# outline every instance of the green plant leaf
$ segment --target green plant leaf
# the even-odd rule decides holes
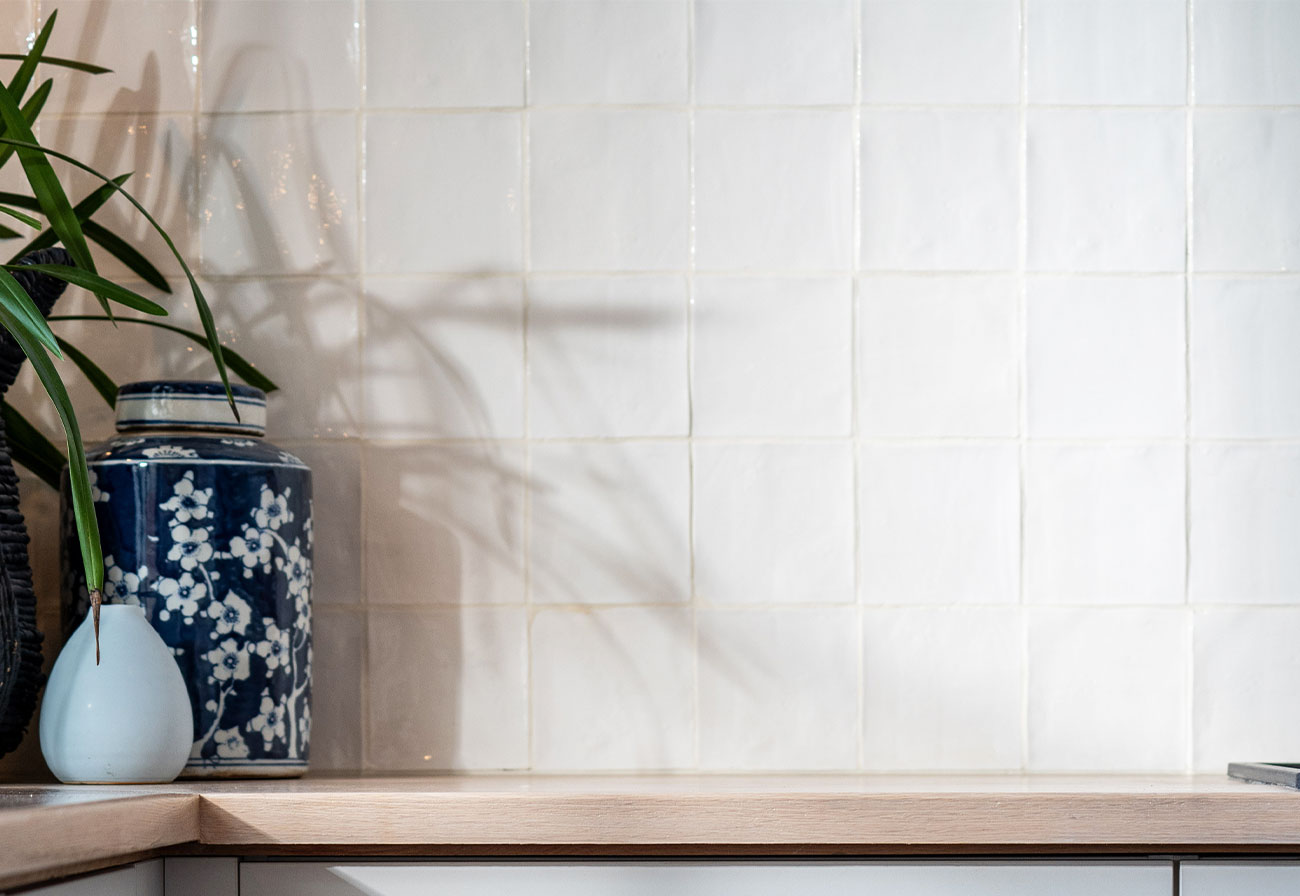
[[[22,321],[15,317],[7,306],[0,302],[0,324],[7,329],[31,363],[60,417],[67,439],[70,485],[74,513],[88,589],[93,592],[101,591],[103,584],[103,559],[83,443],[73,407],[65,386],[43,345],[31,339]]]
[[[229,384],[228,373],[222,357],[220,342],[210,308],[191,270],[168,234],[139,201],[121,186],[114,185],[116,190],[126,197],[162,238],[181,267],[190,285],[205,336],[206,343],[226,392],[228,403],[236,420],[240,418]],[[66,154],[43,147],[33,142],[15,140],[9,137],[0,137],[0,144],[12,144],[19,147],[20,159],[24,152],[58,158],[97,177],[106,184],[113,184],[112,180],[89,166]],[[0,112],[7,116],[5,98],[0,90]],[[65,247],[71,252],[66,239],[56,226]],[[40,196],[33,182],[33,192]],[[73,253],[74,261],[78,257]],[[105,308],[111,318],[111,312]]]
[[[5,427],[7,443],[13,460],[26,468],[57,492],[60,488],[61,472],[66,463],[64,456],[52,442],[20,413],[6,402],[0,401],[0,417]]]
[[[31,216],[6,206],[0,206],[0,213],[13,218],[31,227],[37,228],[41,228],[41,222],[37,219]]]
[[[167,316],[167,310],[157,303],[100,276],[75,267],[55,264],[2,265],[5,270],[12,271],[28,270],[45,274],[75,285],[91,290],[104,297],[138,311],[157,316]]]
[[[95,75],[110,73],[114,70],[101,66],[65,58],[49,56],[40,56],[38,64],[57,66]],[[28,58],[28,54],[0,53],[0,60],[16,61]]]
[[[104,185],[93,191],[73,206],[73,212],[84,227],[90,218],[115,192],[113,185]],[[14,263],[20,258],[28,253],[52,246],[58,241],[58,235],[50,228],[46,228],[21,249],[9,262]],[[132,176],[129,172],[114,179],[114,184],[119,186]],[[34,204],[38,210],[40,205],[32,197],[24,197]],[[10,203],[26,208],[33,207],[25,203]],[[13,150],[12,146],[6,146],[4,150]]]
[[[0,240],[5,240],[15,238],[22,236],[18,232],[0,224]]]
[[[22,113],[29,125],[33,125],[50,94],[53,84],[52,79],[46,79],[37,89],[22,108]],[[0,169],[4,166],[15,152],[15,148],[11,146],[0,147]],[[0,135],[5,131],[1,123],[0,124]]]
[[[79,368],[110,408],[115,408],[118,386],[114,380],[101,368],[85,354],[64,339],[56,337],[63,354]]]
[[[61,356],[57,341],[46,320],[21,284],[5,268],[0,268],[0,305],[6,308],[24,328],[24,334]]]
[[[221,347],[225,362],[231,370],[248,384],[268,394],[278,391],[278,386],[243,357],[230,348]],[[151,319],[120,317],[114,320],[120,324],[140,324],[154,327],[178,334],[206,347],[207,343],[205,334]],[[52,315],[47,319],[52,322],[63,321],[108,321],[109,318],[99,315]]]
[[[124,264],[129,269],[152,287],[167,294],[172,294],[172,289],[164,275],[142,254],[129,243],[97,222],[88,221],[83,224],[83,230],[86,236]]]
[[[16,103],[20,102],[28,87],[48,41],[57,17],[57,10],[55,10],[42,28],[29,52],[22,58],[22,62],[8,86],[8,91]]]

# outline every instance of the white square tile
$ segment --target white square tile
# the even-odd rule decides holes
[[[535,278],[529,282],[528,368],[531,436],[537,437],[685,436],[689,428],[687,368],[687,291],[685,279],[679,276],[565,279]]]
[[[1284,105],[1300,103],[1300,59],[1294,51],[1293,37],[1300,31],[1300,6],[1289,0],[1197,0],[1194,17],[1195,69],[1195,101],[1202,104],[1235,104]]]
[[[522,106],[524,98],[524,4],[521,0],[441,0],[435,3],[412,0],[366,0],[366,107],[371,108],[409,108]]]
[[[532,263],[535,270],[657,270],[685,268],[687,258],[688,200],[688,156],[687,113],[659,110],[540,109],[530,114],[531,218]]]
[[[145,207],[171,238],[186,263],[196,272],[199,267],[195,195],[200,161],[195,148],[195,119],[187,114],[171,116],[122,115],[51,119],[44,124],[40,138],[50,148],[70,155],[109,177],[133,173],[123,187]],[[181,268],[164,240],[124,197],[117,196],[101,207],[92,218],[144,255],[171,283],[177,299],[189,293]],[[56,161],[69,199],[74,204],[105,184],[99,178]],[[100,273],[112,278],[140,278],[91,240],[90,247]],[[25,177],[17,175],[21,183],[6,186],[26,195],[32,195]],[[10,176],[21,170],[17,158],[4,165]],[[174,302],[162,301],[169,308],[175,307]]]
[[[852,607],[778,610],[700,610],[698,615],[699,671],[699,761],[702,769],[723,771],[855,769],[857,764],[858,716],[858,659],[857,610]]]
[[[365,402],[365,432],[368,438],[510,438],[523,436],[524,394],[523,298],[521,281],[512,277],[457,278],[437,277],[368,278],[365,305],[365,338],[362,358]]]
[[[697,443],[694,455],[694,554],[696,593],[704,601],[723,604],[854,603],[854,525],[852,448],[847,442],[768,445]]]
[[[1085,3],[1072,0],[1030,0],[1027,7],[1028,27],[1028,96],[1030,103],[1100,105],[1183,105],[1187,99],[1186,32],[1186,0],[1091,0]]]
[[[690,597],[690,554],[688,527],[690,481],[687,448],[683,443],[622,442],[598,444],[536,444],[532,445],[530,565],[533,601],[552,604],[681,603]]]
[[[934,608],[869,608],[863,612],[864,766],[879,771],[954,771],[1019,769],[1021,762],[1022,629],[1020,611],[1015,608],[938,607]]]
[[[1185,265],[1186,124],[1183,110],[1068,110],[1032,109],[1028,117],[1028,265],[1031,270],[1066,271],[1182,271]]]
[[[362,603],[361,567],[362,563],[362,450],[360,440],[351,439],[342,441],[277,441],[279,446],[302,459],[312,469],[313,481],[312,503],[313,545],[312,601],[315,608],[354,607]],[[273,401],[270,413],[276,413]]]
[[[390,604],[440,604],[521,603],[525,601],[523,544],[525,478],[523,448],[516,445],[486,442],[474,445],[435,446],[431,445],[404,446],[369,443],[362,458],[365,466],[364,541],[366,599],[371,606]]]
[[[1300,109],[1198,109],[1195,113],[1193,145],[1194,160],[1193,193],[1193,265],[1199,271],[1258,271],[1300,269],[1300,215],[1295,214],[1295,197],[1300,194],[1300,172],[1293,162],[1300,154]]]
[[[1020,10],[1017,0],[864,0],[862,11],[862,62],[863,100],[870,103],[1016,103],[1019,99]]]
[[[1192,434],[1203,437],[1256,438],[1292,438],[1300,436],[1300,354],[1294,350],[1300,335],[1300,278],[1242,279],[1199,277],[1192,279],[1190,318]]]
[[[688,3],[659,0],[535,0],[529,8],[529,96],[531,104],[652,103],[685,103],[688,95]]]
[[[365,726],[362,712],[365,660],[365,618],[363,614],[347,612],[320,612],[318,607],[312,619],[312,681],[310,759],[312,771],[359,771],[362,767],[362,736]]]
[[[854,74],[853,4],[847,0],[751,0],[742,4],[729,0],[697,0],[695,7],[695,54],[696,102],[707,105],[794,105],[845,104],[852,103]]]
[[[869,604],[1006,604],[1018,601],[1019,553],[1019,467],[1017,446],[1009,444],[937,446],[903,445],[863,445],[859,467],[863,599]]]
[[[1182,772],[1186,768],[1187,740],[1189,640],[1186,611],[1179,609],[1053,609],[1030,610],[1028,668],[1029,769],[1035,771],[1133,771]]]
[[[213,115],[202,120],[199,226],[203,268],[207,273],[233,275],[318,274],[356,271],[357,267],[357,147],[355,115]]]
[[[851,417],[851,282],[846,279],[770,279],[696,278],[693,308],[693,423],[695,436],[848,436]]]
[[[200,84],[202,111],[234,112],[352,110],[360,105],[360,63],[359,0],[258,0],[254,2],[212,2],[201,4],[198,50],[203,75]]]
[[[695,197],[696,263],[701,269],[824,270],[851,266],[853,197],[852,192],[852,119],[848,111],[787,110],[783,111],[700,111],[695,115]]]
[[[1040,437],[1103,437],[1182,436],[1185,426],[1185,351],[1182,276],[1161,277],[1034,277],[1027,283],[1027,410],[1030,435]]]
[[[1221,775],[1228,762],[1293,756],[1300,739],[1300,718],[1296,713],[1277,710],[1293,699],[1294,684],[1300,677],[1300,651],[1295,650],[1295,632],[1300,629],[1300,610],[1293,608],[1229,608],[1197,611],[1194,618],[1193,770]]]
[[[1183,447],[1177,443],[1139,447],[1115,446],[1081,447],[1030,445],[1025,482],[1025,594],[1027,602],[1065,604],[1182,604],[1184,595],[1185,539],[1184,508],[1185,479]]]
[[[521,206],[522,128],[519,114],[502,112],[447,115],[415,114],[370,114],[366,120],[366,253],[369,272],[410,273],[433,271],[494,272],[518,270],[522,265],[523,239]],[[418,199],[417,226],[413,226],[412,199]]]
[[[648,770],[681,768],[692,764],[694,732],[693,653],[691,613],[686,608],[602,608],[578,612],[559,609],[540,609],[532,622],[533,767],[540,771]]]
[[[372,771],[418,771],[520,769],[528,765],[528,652],[526,611],[522,608],[460,608],[414,611],[371,609],[369,616],[368,730],[366,768]]]
[[[878,276],[858,280],[858,365],[859,431],[870,436],[1016,436],[1019,422],[1019,310],[1018,285],[1012,278],[981,276]]]
[[[40,67],[32,81],[32,89],[49,77],[55,82],[42,115],[42,119],[81,114],[99,116],[109,112],[154,114],[164,112],[194,112],[198,65],[194,40],[195,4],[188,2],[132,0],[107,3],[97,0],[59,0],[42,4],[37,29],[43,27],[55,10],[58,14],[46,51],[47,55],[71,58],[109,68],[109,73],[92,75],[58,67]],[[27,52],[30,45],[6,42],[6,52]],[[26,9],[28,4],[10,1],[6,7]]]
[[[1300,448],[1283,445],[1227,445],[1193,444],[1190,456],[1190,535],[1189,600],[1198,603],[1300,604],[1300,554],[1295,550],[1300,536]]]
[[[1007,109],[867,110],[861,116],[861,260],[864,268],[896,270],[1008,270],[1016,268],[1019,207],[1017,114]]]

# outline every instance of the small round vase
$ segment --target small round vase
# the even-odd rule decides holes
[[[186,686],[172,652],[147,620],[141,607],[121,605],[101,606],[100,635],[101,660],[97,666],[93,621],[88,616],[67,641],[51,672],[40,713],[40,745],[50,771],[64,783],[165,783],[174,780],[186,765],[192,741],[192,710]]]

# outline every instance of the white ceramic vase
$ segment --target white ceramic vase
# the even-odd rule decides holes
[[[193,740],[193,718],[187,690],[175,658],[138,606],[108,605],[101,607],[100,633],[101,661],[97,666],[93,626],[89,614],[64,646],[51,672],[40,711],[40,742],[43,755],[50,771],[64,783],[165,783],[177,778],[187,761]]]

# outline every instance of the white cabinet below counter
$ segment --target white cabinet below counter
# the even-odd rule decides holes
[[[1235,860],[1231,861],[1183,861],[1179,867],[1180,883],[1178,893],[1182,896],[1294,896],[1300,892],[1300,861]]]

